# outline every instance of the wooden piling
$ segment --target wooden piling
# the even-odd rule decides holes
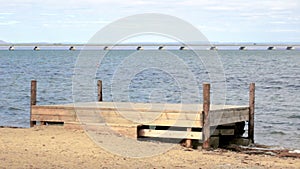
[[[186,139],[185,144],[185,145],[187,148],[191,148],[192,146],[192,140],[190,139]],[[187,132],[190,133],[192,130],[192,128],[187,128]]]
[[[254,117],[255,101],[255,83],[251,83],[250,85],[249,92],[249,114],[248,131],[248,139],[250,139],[253,144],[254,142]]]
[[[100,80],[99,79],[97,83],[98,89],[98,93],[97,91],[98,95],[98,102],[102,102],[103,101],[102,94],[102,81]]]
[[[37,82],[36,80],[32,80],[31,83],[31,95],[30,110],[30,127],[33,127],[36,123],[36,121],[31,121],[32,110],[32,106],[35,105],[36,105],[36,96],[37,86]]]
[[[203,86],[203,110],[202,114],[203,118],[202,124],[203,123],[202,133],[203,143],[202,148],[205,149],[209,149],[210,147],[210,128],[209,119],[210,101],[210,84],[206,83],[204,83]]]

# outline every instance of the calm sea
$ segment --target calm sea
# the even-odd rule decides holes
[[[256,82],[256,103],[255,126],[255,138],[257,143],[300,149],[300,51],[295,50],[293,51],[279,50],[275,51],[248,51],[228,50],[218,52],[224,73],[226,84],[224,88],[226,92],[226,104],[241,105],[248,105],[248,91],[249,83]],[[24,50],[6,51],[2,50],[0,53],[0,126],[29,127],[30,80],[35,79],[38,81],[38,104],[60,104],[73,102],[72,87],[72,78],[74,74],[74,69],[77,58],[80,51],[50,50],[33,51],[29,50]],[[129,79],[128,96],[120,100],[114,99],[111,89],[112,79],[122,64],[127,63],[124,61],[136,51],[126,50],[115,50],[108,53],[103,59],[101,63],[95,63],[96,74],[94,76],[96,89],[96,79],[102,79],[104,88],[104,101],[111,101],[156,102],[165,102],[176,103],[180,102],[181,97],[180,88],[175,77],[170,76],[168,72],[153,68],[149,68],[137,72],[134,76]],[[210,81],[210,74],[201,61],[196,58],[191,51],[173,51],[187,66],[196,77],[200,92],[201,90],[201,82]],[[158,51],[145,51],[144,62],[152,62],[147,56],[152,55],[159,56]],[[170,62],[169,69],[180,71],[177,65]],[[201,101],[201,98],[191,97],[190,102],[196,102]],[[209,55],[209,51],[202,51],[201,55]],[[192,85],[188,80],[185,85]],[[96,96],[90,100],[96,101]]]

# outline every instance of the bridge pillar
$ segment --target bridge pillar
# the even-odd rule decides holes
[[[217,50],[217,47],[213,46],[209,48],[211,49],[209,50]]]
[[[139,46],[135,49],[138,50],[143,50],[143,47],[141,46]]]
[[[295,50],[295,47],[293,46],[287,46],[286,50]]]
[[[242,46],[238,49],[241,50],[247,50],[246,46]]]
[[[164,50],[164,46],[159,46],[158,50]]]
[[[184,46],[182,46],[178,49],[181,50],[186,50],[186,47]]]
[[[273,46],[271,46],[266,49],[268,50],[275,50],[277,48]]]
[[[33,49],[33,50],[38,51],[41,49],[37,46],[36,45]]]
[[[75,46],[70,46],[69,50],[74,51],[76,50]]]
[[[8,50],[11,51],[15,50],[14,46],[10,46]]]

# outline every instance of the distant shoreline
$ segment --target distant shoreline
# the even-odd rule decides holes
[[[14,43],[16,44],[10,43],[4,43],[0,44],[0,50],[7,50],[11,51],[18,50],[67,50],[73,51],[78,50],[120,50],[124,49],[135,50],[209,50],[213,51],[218,50],[242,50],[240,51],[249,50],[300,50],[300,43],[217,43],[201,42],[177,43],[166,42],[158,43],[154,43],[136,42],[134,43],[125,43],[115,44],[109,43],[103,44],[89,43],[91,44],[68,43]]]

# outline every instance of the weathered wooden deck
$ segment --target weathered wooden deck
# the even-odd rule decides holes
[[[153,137],[174,138],[208,140],[211,134],[216,135],[238,135],[234,129],[236,123],[248,121],[249,126],[248,133],[249,139],[253,141],[254,124],[253,120],[254,106],[254,83],[250,87],[250,98],[248,106],[222,105],[210,105],[209,96],[209,84],[204,84],[204,104],[178,104],[146,103],[118,102],[102,102],[102,85],[97,85],[100,86],[98,93],[98,102],[75,103],[60,105],[36,105],[36,81],[33,80],[31,94],[31,126],[36,125],[38,121],[41,124],[46,124],[61,123],[67,128],[74,128],[87,127],[90,129],[96,126],[109,126],[120,129],[118,131],[124,130],[124,128],[131,129],[131,136],[136,137]],[[174,130],[166,131],[165,127],[181,128],[178,130]],[[233,127],[226,129],[218,127],[228,125]],[[213,134],[210,130],[213,126],[217,127]],[[203,145],[208,147],[204,141]],[[196,128],[200,130],[195,131]]]
[[[174,104],[144,103],[140,103],[124,102],[120,103],[108,102],[90,102],[88,103],[78,103],[59,105],[33,105],[31,112],[31,121],[54,122],[62,122],[66,124],[70,123],[75,124],[75,123],[82,124],[107,123],[107,125],[120,126],[135,126],[143,124],[145,125],[166,126],[198,127],[202,127],[201,121],[203,117],[202,118],[203,104]],[[249,120],[249,106],[213,105],[210,111],[210,125],[213,126]]]

